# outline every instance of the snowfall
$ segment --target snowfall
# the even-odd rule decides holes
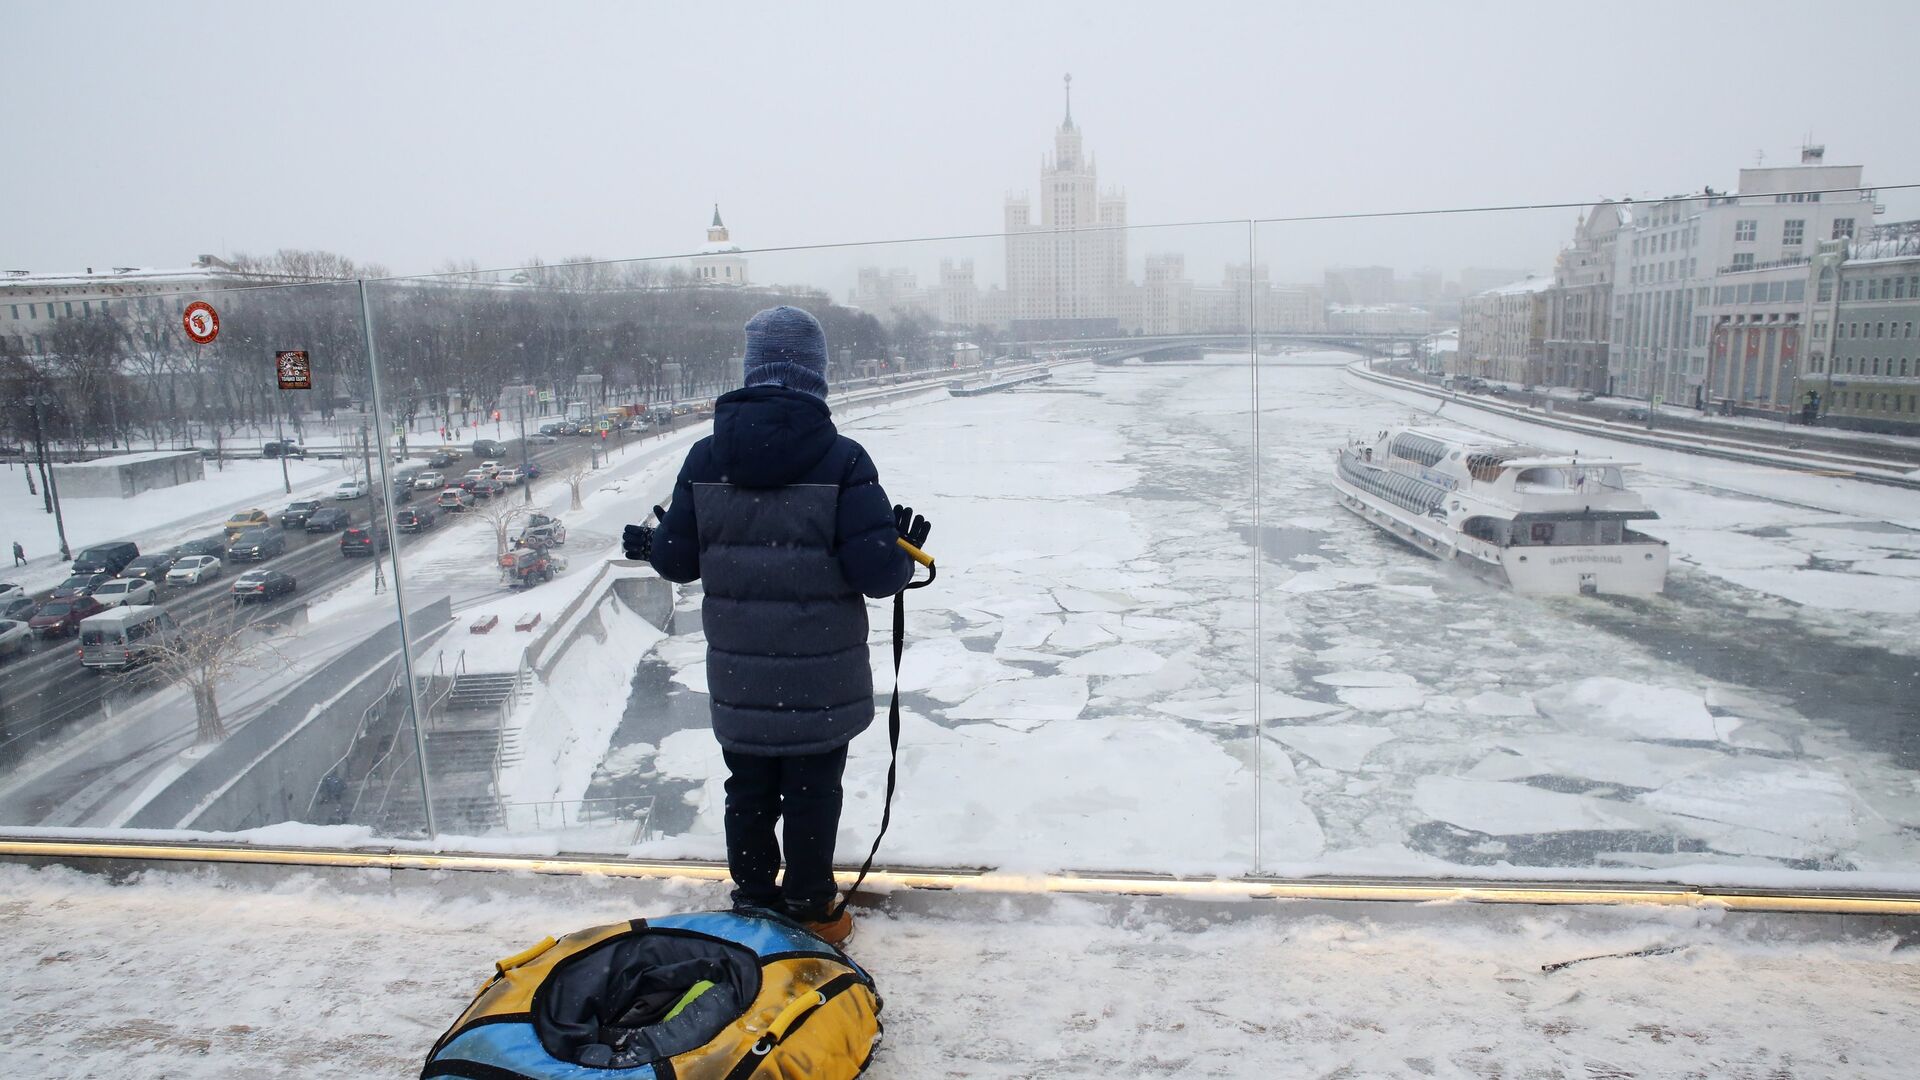
[[[851,951],[877,981],[887,1033],[868,1074],[876,1079],[1167,1076],[1407,1078],[1903,1078],[1912,1076],[1917,967],[1886,924],[1741,917],[1713,910],[1541,909],[1455,905],[1186,904],[1137,898],[975,898],[919,893],[861,915]],[[9,943],[0,962],[0,1073],[9,1077],[352,1078],[415,1076],[427,1051],[499,960],[548,935],[638,917],[724,905],[718,884],[478,873],[147,872],[119,884],[71,869],[0,866],[0,925]]]
[[[965,400],[928,399],[847,423],[873,454],[891,495],[931,518],[939,581],[909,594],[900,785],[884,856],[895,864],[1226,874],[1364,873],[1683,880],[1696,884],[1802,885],[1913,886],[1920,881],[1920,786],[1908,760],[1920,570],[1920,495],[1578,438],[1574,448],[1650,463],[1629,475],[1662,517],[1646,527],[1674,546],[1668,595],[1645,601],[1523,597],[1402,549],[1337,507],[1326,486],[1331,451],[1348,436],[1423,417],[1435,402],[1371,394],[1337,366],[1342,354],[1293,353],[1262,361],[1259,490],[1256,494],[1245,357],[1214,356],[1205,363],[1062,369],[1049,385]],[[664,663],[687,692],[705,693],[704,640],[697,630],[664,636],[609,603],[609,658],[567,657],[543,701],[548,727],[587,736],[556,772],[540,754],[521,798],[577,798],[588,789],[579,762],[598,760],[597,782],[687,801],[692,821],[633,849],[644,856],[719,858],[722,763],[710,733],[697,722],[622,743],[606,706],[624,699],[634,659]],[[863,852],[877,826],[887,754],[883,720],[852,746],[841,852]],[[1570,448],[1513,420],[1454,413],[1445,422]],[[875,687],[892,687],[887,609],[873,605]]]
[[[930,517],[938,582],[909,594],[899,791],[882,863],[1000,870],[1643,880],[1783,888],[1920,888],[1920,786],[1911,734],[1920,585],[1920,496],[1533,429],[1518,419],[1442,410],[1447,425],[1628,460],[1674,554],[1667,594],[1650,600],[1524,598],[1401,548],[1337,507],[1326,485],[1332,450],[1349,437],[1433,414],[1433,399],[1359,385],[1335,353],[1262,358],[1257,443],[1246,356],[1114,368],[1062,367],[1049,383],[963,400],[935,392],[836,413],[879,463],[889,494]],[[1016,890],[995,896],[895,895],[863,913],[855,950],[889,1003],[876,1076],[1095,1076],[1137,1071],[1230,1076],[1910,1076],[1915,968],[1882,923],[1864,919],[1799,937],[1795,920],[1716,911],[1341,906],[1033,897]],[[545,935],[612,920],[724,905],[719,886],[687,880],[151,870],[122,885],[72,870],[0,866],[0,921],[12,945],[0,967],[0,1066],[8,1076],[406,1075],[496,960]],[[223,840],[721,860],[721,756],[702,718],[706,687],[698,585],[677,590],[678,619],[663,632],[604,589],[648,570],[612,564],[619,527],[664,497],[692,431],[628,448],[589,482],[579,511],[551,484],[541,504],[568,516],[567,574],[528,593],[504,596],[487,564],[492,535],[469,523],[408,548],[409,597],[453,596],[460,620],[536,607],[549,613],[533,696],[515,716],[521,753],[500,778],[512,804],[643,793],[662,802],[643,837],[592,829],[553,833],[515,817],[497,834],[397,843],[355,827],[287,825]],[[887,761],[884,715],[851,749],[840,861],[858,861],[877,830]],[[308,606],[306,634],[333,649],[394,609],[360,577]],[[456,633],[443,646],[510,670],[533,637]],[[871,643],[880,706],[893,685],[887,605],[873,604]],[[79,735],[55,749],[84,772],[92,751]],[[270,494],[278,468],[249,482]]]

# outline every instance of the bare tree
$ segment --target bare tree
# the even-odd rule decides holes
[[[474,515],[487,523],[494,530],[496,541],[496,555],[503,554],[509,550],[510,533],[515,522],[528,516],[530,512],[523,506],[511,504],[505,498],[504,493],[475,508]]]
[[[171,635],[161,634],[150,641],[154,667],[167,681],[186,687],[193,697],[197,721],[195,746],[210,745],[224,740],[228,734],[219,706],[220,689],[245,669],[266,660],[280,666],[292,663],[263,631],[253,627],[238,605],[219,605],[195,621],[180,624]]]
[[[570,491],[570,509],[577,512],[583,509],[581,486],[585,479],[591,475],[593,470],[589,461],[576,460],[565,475]]]

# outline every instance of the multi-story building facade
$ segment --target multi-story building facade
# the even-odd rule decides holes
[[[1460,341],[1454,360],[1456,370],[1449,372],[1518,383],[1543,382],[1545,365],[1545,340],[1547,324],[1547,295],[1555,281],[1552,277],[1534,276],[1470,296],[1463,301]]]
[[[1598,392],[1607,390],[1608,327],[1615,264],[1614,243],[1627,216],[1621,205],[1608,201],[1592,207],[1579,221],[1572,242],[1560,252],[1554,270],[1552,286],[1545,294],[1547,323],[1541,383]]]
[[[92,267],[81,273],[38,273],[17,270],[0,273],[0,334],[10,337],[18,350],[29,355],[45,354],[49,336],[60,320],[108,313],[121,322],[137,348],[156,350],[186,345],[180,329],[181,310],[193,292],[243,285],[245,279],[217,257],[203,254],[190,268],[170,269],[116,267],[96,273]]]
[[[1323,272],[1323,287],[1329,303],[1352,307],[1362,307],[1388,304],[1395,301],[1395,276],[1392,268],[1380,266],[1331,268]]]
[[[1794,393],[1797,406],[1812,406],[1823,424],[1867,430],[1920,434],[1920,220],[1877,227],[1863,238],[1823,242],[1812,261],[1808,286],[1813,296],[1808,332],[1807,363]]]
[[[1785,411],[1780,376],[1760,374],[1780,367],[1790,387],[1796,361],[1779,353],[1798,337],[1784,332],[1790,313],[1803,325],[1806,310],[1762,309],[1752,301],[1754,279],[1746,279],[1748,302],[1741,304],[1737,276],[1777,269],[1805,268],[1816,245],[1823,239],[1847,238],[1871,225],[1874,192],[1863,187],[1861,165],[1825,165],[1823,148],[1808,147],[1797,166],[1741,169],[1736,192],[1681,196],[1631,207],[1616,240],[1608,364],[1610,392],[1704,406],[1717,403],[1729,408]],[[1752,327],[1752,316],[1761,316],[1759,335],[1741,334],[1740,376],[1710,372],[1714,335],[1722,315],[1749,320],[1724,326]],[[1732,299],[1720,304],[1720,284],[1733,285]],[[1749,362],[1744,350],[1751,346],[1763,351]],[[1734,359],[1732,336],[1727,337],[1728,360]],[[1709,388],[1726,387],[1724,398]]]
[[[1009,197],[1005,204],[1006,280],[1014,321],[1043,322],[1056,331],[1083,322],[1091,332],[1100,323],[1118,323],[1128,307],[1126,200],[1123,194],[1099,191],[1096,163],[1084,151],[1082,134],[1072,120],[1069,95],[1066,115],[1055,134],[1053,154],[1042,157],[1038,211],[1026,196]]]
[[[980,298],[974,272],[974,263],[971,257],[958,260],[942,259],[940,266],[940,278],[935,298],[935,315],[942,323],[960,326],[974,326],[980,323]]]

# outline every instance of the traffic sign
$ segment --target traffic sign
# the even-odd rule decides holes
[[[195,301],[187,306],[183,314],[183,323],[187,336],[197,344],[210,344],[217,336],[219,329],[219,318],[214,308],[204,301]]]
[[[275,352],[275,362],[280,390],[310,390],[312,386],[311,370],[307,352],[303,350]]]
[[[538,394],[538,401],[542,403],[550,403],[553,399],[553,392],[550,390],[541,390]]]
[[[601,420],[598,424],[598,429],[603,432],[611,430],[612,424],[606,420]]]

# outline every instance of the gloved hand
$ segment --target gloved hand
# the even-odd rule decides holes
[[[630,560],[645,561],[650,559],[655,528],[649,526],[629,524],[625,526],[623,533],[623,549],[625,557]]]
[[[924,546],[931,529],[931,524],[923,517],[915,515],[910,507],[895,505],[894,510],[896,529],[900,535],[915,547],[924,550]]]
[[[634,525],[630,524],[623,529],[623,551],[626,558],[639,561],[646,561],[650,559],[654,534],[657,526]],[[657,505],[653,509],[656,523],[663,523],[666,511]]]

